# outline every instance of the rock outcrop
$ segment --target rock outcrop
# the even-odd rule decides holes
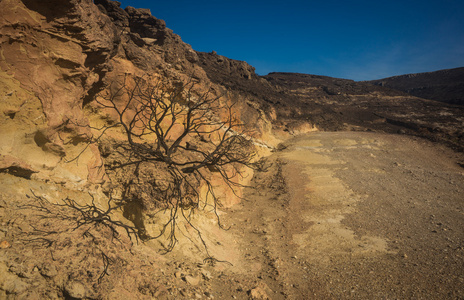
[[[82,145],[89,133],[82,107],[101,85],[102,79],[107,71],[110,58],[115,55],[119,37],[110,19],[100,12],[91,1],[47,1],[47,3],[32,1],[11,1],[0,2],[1,13],[0,19],[2,58],[0,63],[2,82],[2,91],[1,152],[34,167],[38,177],[80,184],[102,181],[104,174],[96,169],[101,163],[97,149],[90,145],[85,154],[88,159],[79,166],[64,163],[64,157],[69,158],[81,151]]]
[[[88,1],[83,0],[38,2],[34,1],[5,0],[0,3],[2,13],[0,17],[2,59],[0,63],[2,82],[1,90],[2,104],[1,138],[0,153],[11,156],[34,169],[34,177],[61,182],[70,182],[80,186],[91,183],[100,183],[106,178],[99,151],[94,145],[87,146],[93,134],[88,126],[99,125],[88,121],[96,118],[88,114],[89,110],[83,109],[93,102],[96,95],[111,83],[122,81],[125,73],[141,77],[152,76],[172,81],[196,80],[195,88],[200,94],[214,85],[200,66],[198,54],[167,27],[164,21],[156,18],[146,9],[120,8],[120,3],[106,0]],[[263,120],[259,106],[249,107],[237,96],[237,110],[248,124],[254,124],[258,118],[265,128],[267,120]],[[252,76],[252,68],[238,61],[231,72],[239,72],[247,78]],[[218,96],[225,96],[225,88],[218,86],[214,89]],[[264,130],[257,128],[262,136]]]
[[[158,297],[167,292],[157,279],[162,277],[160,269],[156,265],[142,266],[146,255],[154,249],[132,248],[134,236],[123,228],[135,228],[143,238],[145,229],[154,236],[159,232],[150,232],[152,220],[146,221],[146,217],[153,205],[153,194],[137,189],[137,203],[115,204],[115,198],[130,195],[125,183],[137,181],[142,186],[164,178],[163,170],[153,167],[130,173],[114,174],[105,169],[105,165],[112,164],[115,150],[110,143],[121,143],[121,129],[105,130],[116,121],[115,116],[96,103],[97,95],[110,95],[114,88],[124,86],[126,78],[141,78],[147,82],[161,80],[169,87],[191,82],[191,95],[201,95],[208,91],[223,103],[235,103],[233,113],[256,140],[257,147],[270,151],[260,139],[271,134],[267,115],[258,103],[250,105],[242,94],[227,92],[226,87],[211,81],[199,63],[199,55],[167,27],[165,22],[153,16],[148,9],[121,8],[120,3],[106,0],[67,0],[63,1],[3,0],[0,5],[0,218],[2,229],[0,236],[3,251],[0,260],[0,284],[0,298],[8,294],[24,298],[55,298],[59,297],[112,299],[126,295],[137,298]],[[240,188],[234,193],[213,173],[209,179],[223,199],[222,205],[229,206],[239,201]],[[79,223],[81,217],[96,221],[89,228],[83,229],[87,223]],[[187,233],[198,237],[197,232],[186,222]],[[188,253],[195,253],[194,245],[184,247]],[[150,259],[151,264],[163,260],[156,255]],[[249,174],[239,180],[243,183],[252,178]],[[114,276],[108,277],[107,269],[113,267]],[[201,187],[200,193],[208,193],[208,187]],[[103,283],[98,287],[95,283],[104,277]],[[205,224],[215,223],[207,216]],[[139,275],[143,268],[148,277]],[[176,130],[182,130],[182,124],[177,124]],[[57,252],[48,251],[51,244]],[[101,137],[99,146],[94,141]],[[99,135],[105,131],[105,140]],[[115,238],[122,243],[113,243]],[[40,236],[47,231],[47,237]]]

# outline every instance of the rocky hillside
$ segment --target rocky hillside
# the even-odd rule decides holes
[[[369,83],[387,87],[406,92],[417,97],[439,101],[452,104],[464,105],[464,68],[456,68],[454,69],[449,69],[432,72],[412,74],[391,77],[377,80],[369,81]]]
[[[146,9],[122,8],[118,2],[102,0],[33,1],[25,0],[1,0],[0,5],[0,237],[0,298],[92,298],[122,299],[156,297],[166,292],[172,278],[165,277],[164,283],[157,283],[163,276],[160,266],[166,261],[157,254],[179,243],[186,255],[212,259],[202,245],[210,241],[197,229],[215,223],[211,231],[218,230],[217,206],[227,207],[239,201],[241,193],[240,185],[250,179],[250,168],[241,168],[237,163],[251,166],[254,152],[263,154],[280,141],[272,137],[271,126],[272,112],[210,80],[200,65],[197,53]],[[143,266],[148,256],[153,264]],[[200,212],[192,220],[195,206]],[[139,244],[141,237],[149,244]],[[178,235],[189,237],[183,241]],[[169,292],[175,296],[179,290]]]
[[[462,151],[464,144],[464,128],[462,123],[464,111],[462,107],[415,97],[403,92],[366,83],[320,76],[300,74],[272,73],[264,77],[285,95],[288,95],[295,100],[285,105],[293,110],[292,114],[301,118],[305,118],[323,130],[364,130],[415,135],[448,145],[455,149]]]
[[[201,64],[210,79],[231,89],[242,93],[254,102],[275,112],[275,120],[272,124],[275,132],[288,132],[296,134],[302,131],[315,129],[331,131],[348,130],[367,131],[376,131],[407,134],[423,137],[433,141],[440,142],[460,151],[464,148],[463,108],[440,102],[432,101],[416,97],[405,92],[369,83],[307,74],[287,73],[271,73],[265,76],[258,76],[254,74],[254,69],[245,63],[230,60],[214,53],[198,53]]]
[[[210,88],[217,96],[226,97],[224,88],[212,84],[198,63],[198,55],[160,20],[152,16],[148,10],[131,8],[121,9],[118,2],[106,1],[48,1],[40,4],[35,1],[2,1],[1,30],[2,59],[0,63],[2,80],[2,98],[1,149],[3,169],[8,169],[11,164],[19,165],[35,176],[56,182],[64,181],[82,186],[103,181],[104,169],[97,168],[101,163],[100,150],[93,145],[87,148],[86,143],[92,134],[89,129],[104,117],[93,107],[97,93],[103,93],[108,86],[123,82],[125,76],[162,78],[168,82],[194,82],[195,93],[199,93]],[[253,129],[258,132],[257,136],[268,134],[266,127],[268,122],[266,112],[260,110],[259,105],[251,108],[238,95],[236,109],[242,114],[244,123],[254,124]],[[67,164],[65,160],[80,152],[82,147],[86,149],[79,166]]]

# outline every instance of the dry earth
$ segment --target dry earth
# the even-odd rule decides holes
[[[179,235],[179,244],[172,253],[162,256],[155,251],[158,241],[134,244],[121,231],[121,241],[113,241],[107,227],[91,227],[88,235],[77,230],[69,230],[59,235],[31,237],[34,228],[72,228],[73,222],[39,218],[36,212],[24,209],[24,204],[31,200],[31,189],[42,195],[57,193],[76,199],[85,195],[71,194],[60,187],[31,181],[1,173],[2,200],[0,207],[1,230],[0,269],[2,274],[0,298],[21,299],[75,298],[96,299],[344,299],[462,299],[464,295],[464,170],[456,162],[463,158],[448,149],[426,141],[405,136],[362,132],[317,132],[297,137],[280,146],[279,150],[267,158],[268,172],[256,173],[242,203],[224,211],[220,218],[229,231],[219,230],[213,218],[203,220],[200,227],[210,251],[220,261],[213,266],[201,261],[205,254],[200,245],[196,245]]]
[[[462,299],[464,295],[464,170],[455,163],[457,154],[423,140],[397,135],[387,135],[374,133],[342,132],[336,133],[321,132],[295,138],[286,144],[287,148],[267,158],[272,165],[268,173],[257,174],[242,207],[229,212],[226,220],[233,225],[232,231],[236,234],[242,261],[234,264],[233,273],[225,273],[227,280],[216,281],[214,294],[220,299],[245,298],[253,294],[256,298],[295,299]],[[246,286],[237,288],[237,282]]]

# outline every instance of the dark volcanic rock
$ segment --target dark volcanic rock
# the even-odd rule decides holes
[[[250,80],[259,78],[255,72],[255,68],[243,61],[241,61],[230,59],[218,54],[214,51],[209,53],[197,52],[201,60],[202,67],[212,73],[220,73],[221,80],[226,76],[231,76],[236,79],[238,78],[242,78]]]
[[[197,53],[192,50],[191,46],[183,42],[179,36],[173,33],[171,29],[167,28],[165,21],[157,18],[152,15],[149,9],[137,9],[129,6],[124,9],[120,8],[120,3],[115,1],[103,0],[94,0],[100,10],[111,18],[121,36],[121,44],[123,51],[119,54],[124,56],[138,67],[145,71],[164,70],[166,74],[173,72],[165,71],[173,67],[179,71],[186,73],[194,73],[198,75],[194,63],[198,61]]]
[[[244,62],[229,59],[213,53],[198,53],[201,65],[207,74],[211,81],[221,84],[232,90],[237,91],[252,101],[275,112],[273,127],[291,132],[303,123],[309,123],[321,130],[335,131],[344,130],[380,131],[415,135],[444,143],[458,150],[464,149],[464,127],[461,119],[464,114],[464,108],[414,97],[405,92],[364,82],[315,75],[291,73],[271,73],[265,76],[256,75],[253,68]]]
[[[118,27],[129,27],[129,15],[124,9],[120,8],[121,3],[116,1],[104,0],[94,0],[94,2],[103,13],[107,14]]]
[[[161,45],[165,43],[164,42],[169,32],[166,32],[166,25],[164,21],[156,18],[151,15],[150,9],[136,9],[130,6],[125,9],[129,16],[129,24],[131,32],[138,34],[142,38],[148,38],[156,40],[156,43]]]
[[[292,97],[286,99],[292,99],[294,110],[299,110],[301,117],[306,118],[324,130],[371,130],[395,133],[401,132],[424,137],[433,141],[441,142],[461,151],[464,149],[464,126],[461,120],[464,115],[464,108],[443,103],[414,97],[403,92],[362,82],[313,75],[289,73],[272,73],[264,77],[284,93]]]
[[[373,84],[392,88],[398,90],[403,91],[415,96],[427,99],[435,100],[452,104],[464,105],[464,66],[463,68],[459,68],[443,70],[432,72],[404,75],[391,77],[377,80],[369,81],[368,82]]]

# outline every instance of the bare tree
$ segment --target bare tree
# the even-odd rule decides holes
[[[241,186],[239,180],[246,168],[260,168],[251,138],[245,133],[243,125],[234,113],[234,105],[214,95],[212,88],[202,93],[197,93],[193,82],[170,84],[163,80],[153,80],[125,75],[123,82],[110,84],[107,94],[98,96],[96,101],[101,108],[112,114],[115,121],[101,128],[97,142],[101,142],[105,132],[110,128],[121,128],[124,136],[124,140],[113,144],[106,155],[116,155],[125,159],[107,160],[106,168],[109,172],[118,170],[125,174],[134,175],[122,184],[124,202],[140,201],[141,193],[149,198],[142,201],[144,206],[154,205],[160,210],[170,212],[169,220],[163,225],[158,236],[141,236],[145,238],[157,238],[165,234],[170,242],[165,247],[168,252],[175,246],[178,217],[185,219],[196,231],[207,252],[208,250],[200,231],[191,223],[190,214],[196,210],[211,207],[215,213],[222,228],[216,209],[221,205],[221,198],[217,193],[212,181],[213,176],[221,178],[224,184],[235,193],[235,189]],[[153,169],[157,170],[157,174],[153,174]],[[201,186],[206,192],[201,193]]]

